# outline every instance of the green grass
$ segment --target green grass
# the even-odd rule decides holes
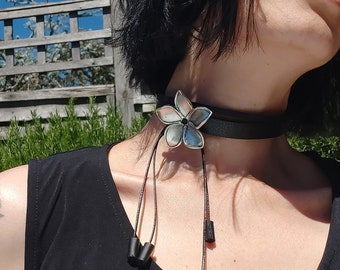
[[[85,120],[81,120],[77,117],[72,101],[66,109],[67,117],[63,118],[57,114],[51,115],[47,123],[42,121],[39,117],[33,115],[33,120],[24,124],[23,126],[16,121],[12,121],[7,132],[6,140],[0,140],[0,171],[20,165],[25,164],[32,158],[42,158],[55,153],[67,151],[82,147],[100,145],[125,139],[139,131],[145,124],[147,120],[145,118],[135,119],[131,128],[124,127],[121,114],[116,113],[113,106],[108,105],[106,115],[101,116],[97,107],[93,100],[90,100],[89,105],[90,111]],[[296,149],[300,151],[316,151],[322,156],[340,160],[340,137],[325,137],[317,136],[310,138],[301,138],[294,136],[289,136],[289,143]]]
[[[128,128],[123,125],[121,114],[116,113],[113,106],[108,105],[106,116],[101,116],[97,107],[92,100],[89,104],[90,111],[85,120],[82,120],[77,117],[72,101],[66,109],[67,117],[63,118],[57,114],[53,114],[45,123],[38,117],[32,114],[33,120],[24,124],[23,126],[16,121],[11,122],[6,135],[6,140],[0,140],[0,171],[20,165],[25,164],[32,158],[42,158],[55,153],[67,151],[82,147],[100,145],[125,139],[140,130],[145,124],[147,120],[143,118],[133,120],[132,127]]]

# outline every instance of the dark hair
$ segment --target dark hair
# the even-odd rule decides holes
[[[236,44],[242,23],[246,21],[246,48],[256,37],[256,28],[254,20],[255,8],[255,0],[246,0],[242,1],[236,0],[120,0],[123,11],[123,20],[121,28],[116,33],[116,44],[121,45],[130,74],[130,83],[141,86],[142,90],[150,90],[155,94],[163,94],[176,66],[184,57],[189,46],[189,41],[194,36],[199,42],[199,52],[217,43],[217,51],[215,58],[233,50]],[[291,120],[289,125],[291,129],[298,130],[305,133],[315,130],[315,123],[318,123],[318,129],[324,126],[323,113],[330,114],[324,108],[325,99],[330,95],[334,95],[339,92],[340,84],[339,80],[340,72],[340,54],[338,53],[329,63],[302,76],[293,87],[287,112]],[[330,110],[340,110],[340,104],[333,104],[328,106]],[[198,30],[194,26],[199,17],[203,18]],[[246,11],[244,15],[239,12],[240,8]]]
[[[221,54],[234,48],[240,29],[238,22],[239,0],[230,0],[226,1],[220,0],[211,1],[205,0],[126,0],[121,2],[124,14],[122,27],[117,33],[117,37],[116,42],[122,46],[127,65],[130,70],[131,74],[130,78],[132,83],[148,87],[154,93],[163,93],[172,74],[179,61],[183,59],[188,49],[188,42],[194,31],[196,33],[195,37],[199,40],[201,51],[217,42],[219,45],[216,57],[220,56]],[[246,1],[248,10],[249,23],[247,24],[248,30],[252,30],[254,24],[251,11],[254,7],[253,1]],[[203,21],[199,29],[194,29],[194,24],[204,11]],[[247,38],[247,44],[250,40],[250,34]]]
[[[324,135],[328,135],[340,136],[340,50],[329,62],[322,66],[306,73],[297,80],[292,87],[289,99],[287,111],[287,117],[289,120],[289,129],[294,131],[303,135],[311,135],[317,133]]]

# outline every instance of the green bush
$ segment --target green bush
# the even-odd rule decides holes
[[[101,116],[95,103],[90,101],[89,106],[90,112],[85,119],[79,119],[76,114],[73,102],[72,101],[66,109],[67,117],[63,118],[57,114],[51,115],[47,122],[32,114],[33,120],[22,125],[16,121],[11,122],[7,132],[6,139],[0,140],[0,171],[20,165],[25,164],[32,158],[42,158],[55,153],[67,151],[82,147],[100,145],[124,139],[132,135],[143,127],[146,122],[145,118],[134,119],[131,128],[125,127],[122,122],[122,115],[116,112],[114,106],[108,105],[106,115]]]
[[[313,151],[317,152],[320,156],[325,157],[336,159],[340,161],[340,137],[334,137],[336,136],[330,137],[317,136],[311,137],[303,137],[289,136],[288,140],[291,146],[297,150],[301,152],[308,151]]]

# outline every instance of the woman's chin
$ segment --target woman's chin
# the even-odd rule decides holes
[[[325,64],[328,62],[336,55],[340,48],[339,45],[335,42],[331,40],[328,42],[324,40],[323,42],[319,41],[324,44],[319,44],[316,49],[312,50],[310,50],[311,52],[310,57],[311,55],[311,60],[314,60],[315,64],[314,68],[316,68]]]
[[[301,34],[301,37],[296,39],[294,43],[287,44],[288,48],[291,44],[295,44],[291,47],[292,51],[296,50],[297,54],[292,53],[303,62],[307,63],[312,68],[316,68],[325,64],[328,62],[336,55],[340,48],[340,41],[338,37],[328,28],[324,27],[323,29],[319,29],[308,34]]]

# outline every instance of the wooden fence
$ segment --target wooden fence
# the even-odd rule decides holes
[[[100,101],[99,108],[101,112],[105,114],[106,102],[114,103],[123,113],[124,121],[128,126],[137,109],[143,111],[149,111],[153,109],[154,97],[140,95],[138,89],[130,89],[127,82],[125,68],[120,56],[119,50],[112,47],[113,27],[118,24],[119,12],[114,12],[117,0],[75,0],[54,3],[41,4],[5,9],[0,10],[0,21],[4,21],[4,40],[0,42],[0,51],[5,51],[5,66],[0,69],[0,77],[5,78],[12,76],[25,75],[35,73],[44,73],[55,71],[72,70],[96,67],[112,67],[114,75],[114,81],[106,85],[93,85],[66,87],[54,89],[28,89],[24,91],[0,91],[0,126],[6,126],[10,120],[15,119],[21,121],[30,120],[32,110],[42,118],[46,118],[52,113],[57,112],[62,115],[69,98],[76,98],[83,101],[88,97],[96,97],[96,100]],[[79,11],[102,8],[103,24],[103,29],[97,30],[79,31]],[[51,36],[45,34],[45,15],[62,14],[69,15],[70,32]],[[35,18],[36,25],[34,38],[15,39],[13,35],[14,19],[29,18]],[[66,61],[51,62],[46,59],[46,46],[60,43],[70,43],[71,58]],[[104,55],[96,58],[81,59],[81,53],[80,42],[90,40],[97,40],[104,39]],[[37,48],[36,62],[31,65],[15,65],[15,49],[33,47]],[[75,107],[79,116],[84,116],[87,112],[86,104],[79,104]],[[115,13],[115,19],[112,18]]]

